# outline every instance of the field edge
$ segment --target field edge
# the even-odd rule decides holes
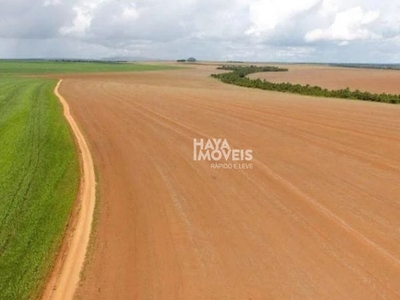
[[[50,274],[44,289],[42,299],[50,300],[58,300],[73,299],[76,290],[79,284],[81,278],[81,274],[84,264],[92,230],[93,216],[96,204],[96,178],[94,170],[93,161],[89,147],[83,135],[71,114],[68,103],[59,92],[59,88],[63,80],[61,78],[54,89],[54,93],[63,107],[63,114],[70,127],[73,134],[79,155],[79,159],[81,172],[80,187],[73,210],[69,220],[69,225],[65,233],[61,247],[53,269]]]

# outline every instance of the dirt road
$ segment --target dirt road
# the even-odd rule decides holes
[[[94,244],[76,299],[208,299],[400,299],[400,106],[366,102],[316,98],[248,89],[224,84],[207,76],[210,66],[199,69],[114,75],[71,76],[64,81],[60,91],[69,102],[73,114],[83,130],[91,147],[99,179],[100,205]],[[253,150],[253,170],[212,169],[209,162],[193,161],[193,138],[226,138],[232,148]]]
[[[92,157],[85,139],[78,125],[72,116],[67,102],[59,92],[59,90],[62,80],[60,80],[55,88],[54,92],[63,106],[64,115],[71,128],[76,140],[77,147],[80,154],[81,176],[81,182],[74,215],[70,219],[69,228],[63,242],[62,248],[54,269],[50,277],[42,298],[44,300],[72,300],[79,283],[89,243],[95,206],[96,186],[94,169]]]

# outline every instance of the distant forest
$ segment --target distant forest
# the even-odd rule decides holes
[[[347,63],[338,63],[336,64],[329,64],[329,66],[345,67],[350,68],[356,68],[375,69],[379,69],[396,70],[400,70],[400,64],[367,64]]]

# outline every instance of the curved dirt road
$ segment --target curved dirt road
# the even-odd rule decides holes
[[[212,67],[198,67],[200,69],[115,75],[70,76],[61,87],[61,93],[67,98],[74,116],[84,130],[92,147],[100,182],[100,206],[98,226],[93,253],[85,271],[85,279],[78,290],[77,299],[254,299],[400,299],[400,145],[400,106],[354,101],[323,99],[255,90],[226,85],[207,76]],[[253,150],[253,170],[218,170],[210,168],[210,162],[193,161],[193,138],[226,138],[232,148]]]
[[[66,251],[62,253],[50,278],[44,293],[43,299],[50,300],[68,300],[73,298],[79,283],[81,272],[85,258],[90,236],[95,205],[96,187],[95,176],[92,157],[88,146],[83,135],[74,119],[70,113],[69,105],[59,91],[62,80],[60,80],[55,88],[54,92],[63,106],[64,115],[70,126],[75,137],[80,154],[82,178],[77,203],[78,207],[76,215],[72,218],[73,223],[71,232],[67,232],[71,236],[67,236]]]

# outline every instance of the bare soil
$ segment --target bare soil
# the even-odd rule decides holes
[[[400,106],[366,102],[309,97],[250,89],[224,84],[207,76],[215,70],[210,66],[198,66],[193,69],[126,74],[70,76],[64,80],[59,92],[67,99],[74,117],[86,135],[99,176],[99,216],[92,254],[84,272],[85,277],[76,294],[76,299],[183,299],[398,299],[400,295],[400,230]],[[210,168],[210,162],[193,161],[193,138],[226,138],[232,148],[253,149],[253,170],[218,170]],[[335,69],[328,82],[342,86],[340,74],[359,73],[348,85],[377,89],[375,71]],[[386,92],[394,92],[398,87],[394,79]]]

